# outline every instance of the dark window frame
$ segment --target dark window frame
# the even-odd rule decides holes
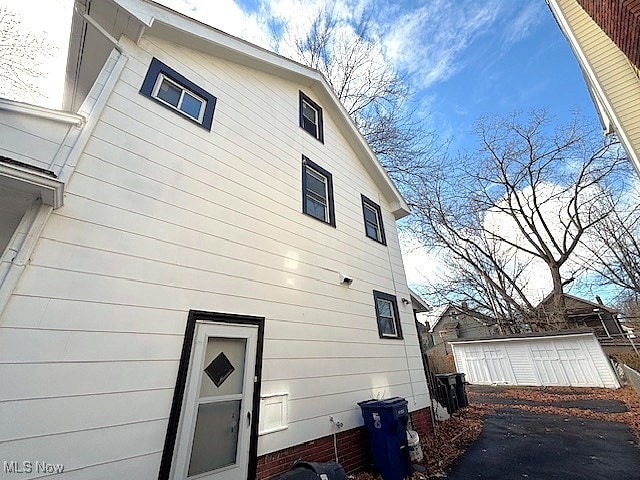
[[[323,120],[322,108],[315,102],[305,94],[301,91],[299,91],[299,126],[304,130],[315,138],[322,143],[324,143]],[[317,123],[316,125],[317,133],[313,133],[305,128],[303,109],[303,103],[305,102],[314,109],[317,113]]]
[[[378,328],[379,337],[386,339],[403,339],[403,337],[399,313],[396,296],[379,291],[373,290],[374,303]],[[382,300],[390,302],[392,306],[392,312],[394,316],[396,332],[396,335],[390,335],[382,333],[381,322],[380,324],[381,317],[378,306],[378,300]]]
[[[369,238],[381,244],[386,246],[386,239],[383,220],[382,216],[382,212],[380,206],[367,197],[365,195],[361,194],[362,207],[363,211],[363,218],[365,231],[365,235]],[[380,239],[379,239],[370,235],[367,229],[366,208],[368,207],[375,211],[378,221],[377,227],[380,233]]]
[[[336,226],[335,218],[334,199],[333,189],[332,174],[315,163],[313,162],[307,157],[303,155],[302,158],[302,203],[303,213],[319,221],[330,225],[335,228]],[[307,211],[307,177],[306,173],[307,167],[326,178],[327,194],[327,200],[328,219],[322,219],[314,215]]]
[[[212,130],[211,129],[217,98],[213,95],[189,80],[156,58],[154,57],[151,62],[139,93],[149,98],[153,101],[177,114],[208,131]],[[160,75],[187,91],[199,97],[205,101],[204,112],[201,122],[177,108],[161,100],[153,94],[157,82]]]

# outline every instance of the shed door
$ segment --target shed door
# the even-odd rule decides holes
[[[530,346],[536,372],[543,386],[592,386],[602,384],[599,380],[594,377],[593,373],[594,367],[582,348],[581,344],[575,340],[565,341],[560,340],[552,342],[534,342]]]
[[[197,323],[192,358],[186,389],[175,461],[174,479],[240,480],[247,477],[255,364],[258,327],[224,324]]]

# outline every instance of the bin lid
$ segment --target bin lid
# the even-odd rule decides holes
[[[405,405],[408,403],[407,400],[401,397],[390,397],[392,398],[378,400],[374,399],[369,400],[357,403],[363,409],[378,409],[393,408],[399,406]]]

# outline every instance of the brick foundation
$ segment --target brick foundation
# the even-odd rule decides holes
[[[267,480],[288,470],[295,461],[299,459],[317,462],[327,462],[335,460],[333,436],[329,435],[295,446],[261,456],[257,460],[257,469],[256,480]],[[348,474],[364,469],[370,464],[367,435],[364,426],[353,429],[339,432],[336,436],[339,462]],[[421,440],[432,433],[429,407],[410,413],[413,428],[419,433]]]
[[[430,407],[425,409],[417,410],[413,412],[410,412],[411,422],[414,430],[418,433],[421,440],[425,439],[429,436],[433,435],[433,427],[431,419]]]

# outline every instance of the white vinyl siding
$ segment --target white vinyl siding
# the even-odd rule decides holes
[[[612,114],[617,119],[624,134],[630,143],[629,147],[635,152],[636,162],[640,154],[640,120],[638,114],[640,110],[640,80],[634,68],[624,54],[579,5],[576,0],[557,0],[558,4],[587,61],[613,110]],[[640,173],[640,164],[636,164],[636,168]]]
[[[266,317],[262,393],[288,393],[288,429],[260,437],[258,455],[330,434],[328,415],[335,415],[348,429],[363,424],[357,402],[379,396],[407,397],[411,411],[428,406],[428,396],[411,306],[398,305],[405,339],[394,343],[378,337],[372,288],[409,298],[396,229],[387,229],[388,250],[363,236],[360,192],[379,199],[378,189],[328,114],[324,119],[325,133],[333,139],[324,145],[299,128],[295,115],[299,108],[298,85],[222,60],[203,55],[159,40],[143,38],[139,47],[124,39],[128,62],[66,188],[65,207],[54,211],[0,322],[0,380],[4,386],[0,395],[18,415],[6,432],[2,451],[6,458],[31,458],[32,453],[64,462],[66,469],[103,477],[156,478],[188,312],[192,308]],[[196,129],[138,93],[151,59],[154,54],[218,97],[214,130]],[[333,174],[337,229],[309,220],[301,213],[300,153],[306,153]],[[15,425],[29,409],[33,418],[51,417],[43,424]],[[337,272],[348,272],[355,280],[349,289],[339,284]],[[395,224],[386,201],[379,202],[387,225]],[[81,425],[71,418],[81,412]]]

